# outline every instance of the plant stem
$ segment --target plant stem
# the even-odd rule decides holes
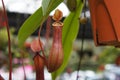
[[[24,57],[24,51],[21,50],[21,57],[22,61],[21,59],[22,63],[22,66],[24,74],[24,80],[26,80],[26,74],[25,70],[24,59],[23,61]]]
[[[40,34],[42,27],[42,25],[39,29],[38,36],[39,44],[41,48],[43,56],[45,57],[44,49],[43,49],[40,39]]]
[[[50,29],[51,23],[50,25],[51,21],[51,17],[49,16],[47,20],[46,29],[46,35],[45,33],[46,38],[46,42],[50,41],[49,40],[50,33]]]
[[[12,80],[12,58],[11,47],[11,43],[10,34],[9,27],[7,14],[5,8],[4,1],[2,0],[2,3],[4,15],[6,22],[6,27],[8,35],[8,45],[9,57],[9,62],[10,60],[9,65],[10,68],[9,73],[9,80]]]
[[[40,34],[42,27],[42,25],[39,29],[38,35],[39,45],[40,45],[43,56],[45,63],[46,67],[48,63],[47,62],[47,61],[44,50],[41,43],[40,38]]]

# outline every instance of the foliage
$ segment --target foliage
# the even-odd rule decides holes
[[[64,24],[63,31],[62,36],[63,34],[62,41],[64,53],[64,62],[62,66],[55,72],[52,73],[52,76],[53,80],[55,80],[56,77],[63,71],[66,66],[70,56],[72,48],[73,41],[74,41],[78,33],[79,27],[79,17],[82,10],[83,4],[81,0],[77,0],[77,2],[76,9],[70,13],[68,17],[64,20]],[[38,27],[42,25],[42,23],[46,20],[49,15],[49,13],[53,10],[62,2],[64,1],[62,0],[43,0],[42,5],[42,7],[41,7],[32,15],[27,19],[21,27],[18,34],[19,46],[22,46],[25,41]]]
[[[99,64],[103,63],[101,64],[114,63],[116,58],[116,57],[120,55],[120,49],[119,48],[111,47],[106,47],[103,52],[99,55],[99,59],[98,60]]]
[[[0,28],[0,56],[1,54],[0,59],[0,67],[4,67],[3,66],[6,68],[4,69],[8,71],[10,67],[9,68],[9,64],[8,66],[9,62],[8,57],[9,59],[8,53],[9,55],[8,50],[8,42],[7,31],[5,27],[1,27],[3,28]],[[29,54],[28,49],[27,51],[25,47],[23,51],[23,48],[21,51],[18,47],[17,41],[17,37],[14,35],[15,29],[16,28],[11,27],[10,30],[11,42],[12,46],[11,44],[11,49],[13,61],[14,65],[13,63],[13,68],[18,66],[18,64],[21,65],[21,63],[16,63],[15,64],[14,59],[20,60],[18,61],[21,62],[21,57],[22,59],[21,55],[24,55],[24,59],[29,59],[29,57],[28,52]]]
[[[42,24],[47,18],[50,12],[58,6],[62,1],[63,0],[56,0],[58,1],[54,0],[52,0],[47,4],[49,5],[44,5],[45,3],[44,4],[45,0],[43,0],[43,2],[42,7],[41,7],[32,15],[24,22],[20,29],[18,33],[19,46],[22,46],[26,39],[34,32],[35,32],[35,31],[38,27],[42,25]],[[46,9],[45,6],[48,6]],[[45,1],[47,2],[48,0]],[[43,13],[44,10],[44,15]]]
[[[7,44],[8,40],[7,36],[7,32],[5,28],[4,29],[0,29],[0,49],[4,49]]]
[[[9,44],[8,43],[7,31],[5,27],[1,28],[0,29],[0,50],[3,50],[7,48],[5,47]],[[10,31],[11,39],[13,39],[13,35],[12,35],[14,31],[14,28],[10,28]]]

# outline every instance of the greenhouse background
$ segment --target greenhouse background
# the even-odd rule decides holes
[[[81,68],[79,71],[79,76],[77,76],[77,70],[79,65],[79,61],[81,50],[82,41],[83,35],[83,31],[84,27],[81,23],[80,25],[79,32],[76,39],[73,43],[72,53],[70,57],[69,61],[65,69],[57,78],[57,80],[76,80],[76,77],[79,77],[79,80],[116,80],[116,76],[117,74],[119,77],[117,80],[120,80],[120,67],[116,65],[117,60],[119,63],[120,59],[120,49],[112,46],[96,46],[94,42],[93,35],[92,27],[91,23],[91,19],[88,2],[87,0],[87,5],[86,16],[88,20],[86,24],[86,26],[84,34],[84,38],[83,53],[84,53],[81,64]],[[23,65],[24,63],[25,72],[26,76],[26,80],[35,80],[35,67],[32,60],[34,55],[32,51],[31,51],[29,47],[30,43],[33,39],[37,37],[38,30],[33,33],[27,40],[24,45],[25,46],[24,49],[19,49],[18,45],[18,41],[17,36],[19,30],[21,26],[27,18],[35,12],[41,5],[42,0],[4,0],[5,6],[7,11],[9,26],[10,24],[10,30],[12,47],[13,61],[12,60],[13,66],[13,80],[24,80],[24,76]],[[0,1],[0,75],[4,77],[5,80],[9,80],[8,79],[9,66],[7,64],[9,63],[8,56],[8,43],[7,32],[5,28],[6,24],[5,25],[3,14],[2,4]],[[68,8],[66,6],[66,0],[64,2],[59,5],[56,9],[60,9],[63,13],[63,17],[62,22],[70,12]],[[41,40],[42,40],[44,44],[46,44],[46,40],[45,38],[47,30],[46,31],[47,19],[43,24],[44,27],[43,28],[41,32]],[[52,34],[51,25],[50,27],[50,35],[49,40],[47,45],[48,49],[46,49],[46,52],[50,51],[48,50],[51,46],[52,42]],[[44,73],[45,71],[45,80],[52,80],[51,74],[48,72],[46,68],[45,67]],[[52,11],[49,16],[52,17],[55,11],[54,9],[53,13]],[[80,17],[83,17],[84,15],[84,7],[82,13]],[[53,22],[53,20],[50,21]]]

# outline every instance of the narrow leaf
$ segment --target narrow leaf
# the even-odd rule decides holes
[[[19,46],[22,46],[26,39],[39,27],[40,23],[42,20],[43,15],[42,10],[42,8],[39,8],[36,12],[27,19],[21,27],[18,33],[18,40]]]
[[[19,46],[22,46],[26,39],[34,32],[35,32],[35,31],[39,26],[40,25],[45,21],[51,11],[55,9],[63,0],[49,0],[51,1],[47,3],[46,1],[46,3],[44,2],[43,1],[44,4],[42,5],[46,6],[45,4],[47,4],[48,6],[49,7],[44,7],[44,16],[43,14],[43,10],[41,6],[33,15],[32,15],[27,19],[21,27],[18,33],[18,40]],[[47,0],[43,0],[45,1]],[[49,5],[48,4],[49,3]]]
[[[43,7],[43,11],[44,15],[49,13],[53,10],[62,2],[64,1],[62,0],[43,0],[42,7]],[[47,3],[47,1],[48,1],[48,2]]]
[[[55,9],[60,3],[64,1],[65,0],[51,0],[51,1],[48,7],[48,12],[49,12]]]
[[[47,9],[49,5],[50,0],[42,0],[42,5],[43,15],[45,15],[47,11]]]
[[[64,52],[64,59],[63,64],[56,72],[52,73],[52,76],[53,80],[55,80],[55,79],[64,69],[67,65],[69,58],[70,57],[73,43],[74,39],[75,40],[78,33],[79,27],[79,17],[82,10],[83,4],[80,0],[78,8],[77,7],[76,11],[70,13],[68,17],[64,20],[63,32],[62,35],[63,33],[62,37],[63,35],[62,40]]]

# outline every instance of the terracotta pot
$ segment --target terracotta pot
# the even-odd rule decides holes
[[[89,2],[90,11],[91,15],[92,26],[94,39],[95,43],[97,46],[102,45],[112,45],[116,46],[119,45],[120,41],[120,11],[119,6],[120,8],[120,0],[88,0]]]

